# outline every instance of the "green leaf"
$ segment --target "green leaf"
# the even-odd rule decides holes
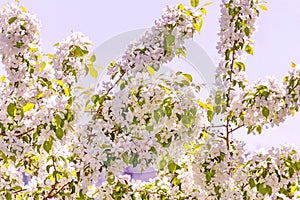
[[[5,198],[6,196],[6,200],[12,200],[12,198],[11,193],[7,192],[6,191]]]
[[[248,54],[253,55],[254,53],[253,47],[249,45],[246,45],[245,50]]]
[[[165,55],[168,55],[172,53],[172,47],[175,41],[175,37],[171,34],[169,34],[165,36],[164,45]]]
[[[96,57],[94,53],[90,58],[90,62],[92,62],[92,63],[96,61]]]
[[[111,186],[113,184],[115,180],[115,177],[110,171],[107,176],[106,182],[107,181]]]
[[[267,107],[263,107],[262,112],[263,116],[266,118],[268,118],[269,114],[270,113],[268,108]]]
[[[215,96],[215,103],[216,105],[220,105],[222,102],[221,94],[216,93],[218,94]]]
[[[292,177],[295,172],[295,171],[291,166],[288,170],[289,176],[291,179]]]
[[[120,88],[121,90],[125,89],[126,85],[124,81],[122,81],[118,84],[120,84]]]
[[[153,126],[146,126],[146,130],[149,132],[153,131]]]
[[[166,34],[165,42],[166,40],[167,51],[168,49],[169,48],[174,44],[175,40],[175,36],[171,35],[173,34],[168,34],[167,36]],[[171,50],[170,48],[169,50]]]
[[[256,186],[255,182],[253,178],[250,178],[249,183],[250,187],[253,188]]]
[[[190,84],[190,82],[186,80],[182,80],[181,83],[187,86],[191,85]]]
[[[23,110],[23,112],[25,112],[29,111],[33,109],[35,105],[34,103],[26,103],[28,104],[24,105]]]
[[[182,121],[183,125],[187,128],[190,128],[193,124],[195,120],[195,117],[190,114],[186,114],[182,116]]]
[[[11,17],[8,21],[9,24],[11,24],[18,18],[16,17]]]
[[[12,190],[17,191],[22,190],[22,187],[20,186],[14,186],[12,189]]]
[[[262,183],[259,183],[257,186],[258,191],[262,194],[265,195],[267,193],[267,189],[264,187]]]
[[[13,117],[16,115],[17,107],[16,109],[16,104],[12,103],[10,103],[7,108],[7,112],[9,116]]]
[[[164,168],[167,164],[166,160],[164,159],[163,159],[159,162],[159,166],[161,170],[164,169]]]
[[[153,67],[149,66],[147,66],[147,70],[150,75],[153,76],[155,75],[155,71]]]
[[[192,7],[197,7],[199,4],[199,0],[191,0],[190,2]]]
[[[208,121],[210,121],[211,122],[213,118],[213,111],[209,110],[207,111],[207,115]]]
[[[158,152],[157,151],[155,148],[155,147],[152,146],[150,149],[150,151],[156,155],[157,155]]]
[[[86,50],[81,49],[79,46],[73,46],[74,49],[71,51],[69,56],[82,57],[87,54],[88,54],[88,51]]]
[[[248,126],[247,134],[250,134],[254,129],[254,127],[252,126]]]
[[[247,27],[245,27],[244,31],[247,37],[248,36],[249,38],[250,34],[250,29]]]
[[[218,114],[221,112],[221,106],[219,105],[215,106],[214,107],[214,111],[217,115]]]
[[[270,93],[269,91],[263,91],[261,94],[261,96],[265,97],[267,99],[269,97]]]
[[[175,177],[174,177],[172,181],[173,185],[176,186],[180,185],[180,183],[181,183],[179,178]]]
[[[64,132],[60,127],[56,129],[56,134],[57,138],[61,140],[64,135]]]
[[[129,162],[129,158],[127,154],[125,153],[123,154],[122,155],[123,160],[128,166]]]
[[[91,77],[95,78],[95,80],[98,76],[98,73],[96,69],[93,67],[89,67],[89,69]]]
[[[157,124],[162,117],[163,117],[162,112],[162,110],[160,109],[156,110],[154,112],[154,118],[156,122]]]
[[[136,152],[133,157],[133,158],[132,162],[134,168],[135,167],[138,165],[138,155]]]
[[[175,161],[169,161],[168,168],[170,172],[170,173],[174,173],[176,171],[177,167],[177,165],[173,162]]]
[[[169,119],[172,114],[172,108],[170,106],[166,106],[165,108],[165,112],[168,117],[169,117]]]
[[[44,150],[48,153],[50,153],[50,152],[52,148],[53,143],[52,142],[50,139],[49,141],[45,141],[43,144],[43,146]]]
[[[264,5],[261,5],[259,6],[261,10],[266,11],[269,9]]]
[[[61,115],[55,114],[54,118],[54,122],[56,126],[62,127],[62,120],[60,116]]]
[[[257,131],[260,135],[262,132],[262,127],[259,125],[257,125],[256,128]]]
[[[272,187],[268,185],[267,184],[266,189],[268,194],[271,195],[272,195]]]

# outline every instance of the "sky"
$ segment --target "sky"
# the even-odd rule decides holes
[[[98,47],[106,41],[122,33],[138,29],[151,27],[155,19],[161,16],[162,12],[166,5],[182,3],[189,6],[189,0],[154,0],[150,1],[134,0],[119,1],[89,0],[85,1],[79,0],[45,0],[41,1],[25,0],[20,0],[20,3],[26,7],[30,12],[36,14],[40,20],[42,25],[41,38],[42,36],[42,46],[45,52],[53,52],[53,45],[73,32],[78,31],[83,32],[93,43],[94,48]],[[258,79],[263,79],[267,76],[275,76],[280,79],[286,74],[292,61],[300,64],[300,14],[299,10],[300,4],[300,0],[275,0],[268,3],[268,12],[262,12],[258,23],[258,30],[254,37],[255,45],[255,51],[254,55],[247,58],[246,65],[250,82],[253,83]],[[244,140],[248,149],[253,150],[260,147],[268,147],[285,143],[294,143],[300,147],[300,113],[293,117],[288,117],[285,123],[278,127],[264,131],[262,135],[246,135],[244,130],[234,134],[233,138]],[[195,37],[194,41],[204,49],[216,66],[218,62],[218,55],[215,47],[218,40],[217,34],[219,29],[218,19],[219,17],[219,7],[220,1],[213,1],[213,4],[207,8],[207,15],[200,35]],[[13,1],[5,0],[0,0],[1,4]],[[207,2],[202,0],[199,4]]]

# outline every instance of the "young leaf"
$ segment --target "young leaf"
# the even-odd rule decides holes
[[[240,62],[236,62],[235,61],[234,66],[240,70],[241,71],[245,71],[245,67],[244,63]]]
[[[297,185],[295,185],[291,187],[291,193],[294,194],[297,189]]]
[[[23,112],[25,112],[29,111],[33,109],[35,104],[33,103],[26,103],[28,104],[24,105],[23,110]]]
[[[202,13],[202,14],[206,15],[207,13],[206,9],[204,8],[200,8],[200,10]]]
[[[191,0],[190,2],[192,7],[197,7],[199,4],[199,0]]]
[[[259,6],[261,10],[267,11],[268,9],[265,5],[261,5]]]
[[[191,83],[193,80],[192,76],[189,74],[183,74],[181,75]]]
[[[153,67],[149,66],[147,66],[147,70],[150,75],[153,76],[155,75],[155,71]]]
[[[254,53],[253,47],[252,47],[249,45],[248,44],[245,48],[246,52],[251,55],[255,54]]]
[[[182,11],[183,9],[184,11],[184,5],[183,4],[179,4],[178,7],[178,9]]]
[[[22,7],[21,5],[20,10],[25,13],[27,12],[27,9],[23,6]]]
[[[5,82],[6,80],[6,76],[4,75],[3,74],[0,78],[1,83],[2,82]]]
[[[204,4],[203,7],[206,6],[208,6],[214,3],[212,2],[208,2]]]

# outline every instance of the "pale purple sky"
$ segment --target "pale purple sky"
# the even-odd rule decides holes
[[[87,35],[96,47],[112,37],[121,33],[141,28],[146,28],[152,25],[154,20],[160,16],[164,7],[168,4],[174,4],[181,3],[189,5],[189,0],[159,0],[147,1],[135,0],[119,1],[89,0],[85,1],[79,0],[45,0],[41,1],[23,0],[19,1],[32,13],[36,13],[42,24],[42,30],[41,35],[42,39],[43,49],[48,52],[53,52],[52,45],[68,35],[73,31],[80,31]],[[281,79],[288,71],[291,61],[300,64],[300,14],[299,10],[300,4],[300,0],[290,0],[280,1],[276,0],[268,3],[269,12],[261,12],[261,16],[258,23],[259,29],[254,38],[255,44],[255,52],[254,56],[249,57],[246,63],[248,68],[249,79],[253,82],[258,78],[263,78],[269,75],[274,75]],[[233,136],[246,141],[248,149],[254,149],[258,147],[267,147],[284,143],[294,143],[300,146],[300,113],[293,118],[289,117],[287,121],[282,126],[265,131],[261,136],[248,136],[241,132]],[[219,6],[220,1],[213,1],[214,3],[207,8],[207,17],[204,23],[201,35],[196,37],[195,41],[203,47],[215,63],[218,64],[218,57],[215,47],[218,39],[217,34],[218,30]],[[13,1],[3,0],[1,3]],[[207,1],[199,1],[203,3]]]

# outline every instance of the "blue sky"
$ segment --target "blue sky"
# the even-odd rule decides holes
[[[95,48],[112,37],[121,33],[141,28],[146,28],[152,25],[154,20],[160,16],[164,7],[168,4],[174,4],[181,3],[189,5],[189,0],[159,0],[147,1],[135,0],[119,1],[89,0],[85,1],[79,0],[45,0],[41,1],[23,0],[19,1],[32,13],[36,13],[42,24],[42,30],[41,35],[42,39],[43,49],[48,52],[53,52],[52,45],[68,35],[73,31],[80,31],[87,35],[93,42]],[[274,75],[281,79],[288,71],[291,61],[300,64],[300,14],[299,10],[300,4],[300,0],[289,0],[281,1],[275,0],[268,3],[268,12],[262,12],[258,24],[259,28],[254,38],[255,44],[255,52],[254,56],[249,57],[246,63],[249,78],[252,82],[258,78],[263,78],[269,75]],[[293,118],[289,117],[287,121],[282,126],[265,131],[261,136],[248,136],[241,132],[234,135],[234,138],[239,138],[246,141],[249,149],[254,149],[258,147],[267,147],[284,143],[295,143],[300,146],[300,113]],[[218,64],[218,56],[215,47],[218,40],[217,34],[219,26],[218,24],[219,12],[219,1],[213,1],[213,4],[207,8],[207,14],[201,35],[196,37],[195,41],[203,47],[214,62]],[[1,3],[12,2],[7,0],[2,0]],[[207,1],[199,1],[203,3]]]

